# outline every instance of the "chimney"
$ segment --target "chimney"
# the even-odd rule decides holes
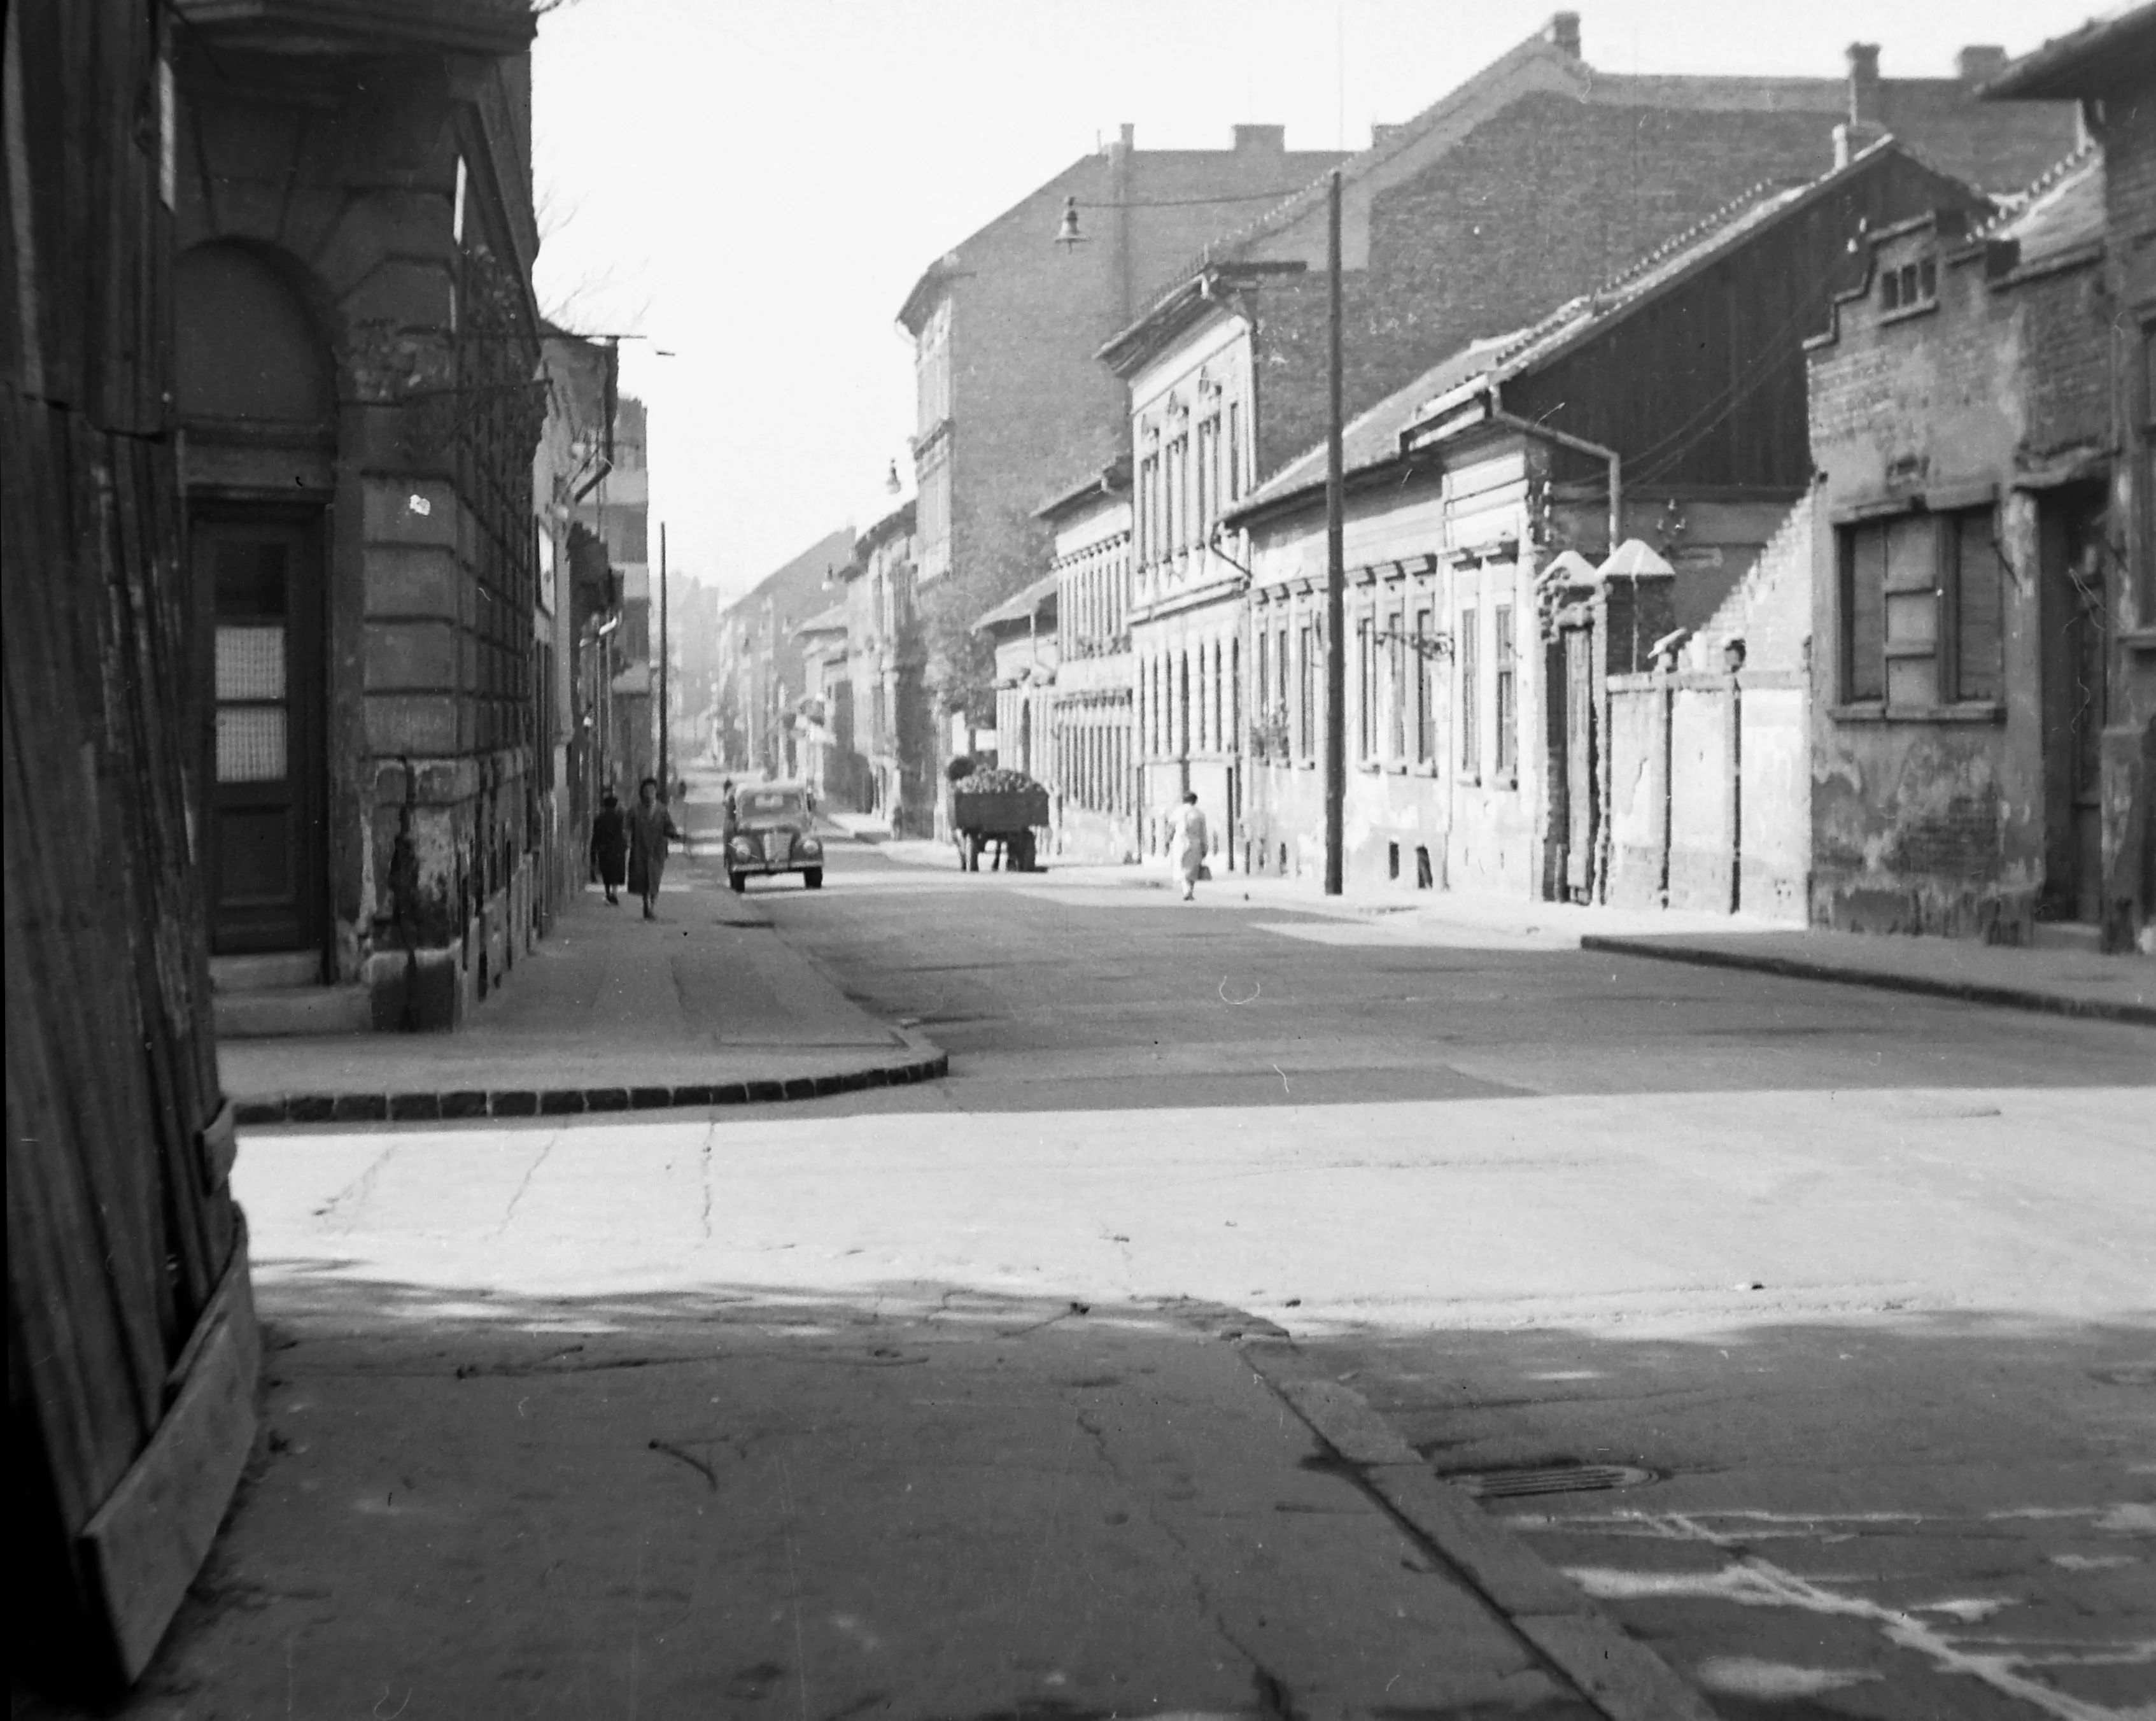
[[[1544,38],[1561,52],[1575,59],[1581,57],[1580,15],[1573,12],[1560,12],[1553,15],[1545,28]]]
[[[1880,49],[1877,44],[1851,44],[1846,51],[1849,91],[1849,118],[1856,125],[1876,125],[1881,120],[1879,60]]]
[[[1285,148],[1285,126],[1281,125],[1238,124],[1233,126],[1233,147],[1235,152],[1282,153]]]
[[[2003,47],[1992,44],[1971,44],[1960,49],[1955,60],[1958,78],[1964,85],[1973,87],[1985,83],[2002,74],[2007,65],[2007,55]]]

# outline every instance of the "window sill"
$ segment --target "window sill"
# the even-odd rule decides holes
[[[1929,706],[1892,706],[1874,703],[1835,706],[1830,713],[1836,722],[1848,723],[1999,724],[2005,720],[2005,708],[2002,702],[1974,701],[1953,705]]]
[[[1902,306],[1891,311],[1882,311],[1876,319],[1876,326],[1882,327],[1912,321],[1938,311],[1938,301],[1936,297],[1910,306]]]
[[[1480,772],[1462,770],[1454,773],[1454,780],[1458,785],[1481,788],[1483,780]]]

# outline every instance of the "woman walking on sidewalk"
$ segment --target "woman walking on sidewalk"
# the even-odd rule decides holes
[[[1208,840],[1207,825],[1195,792],[1186,792],[1182,804],[1173,816],[1171,857],[1183,880],[1182,898],[1185,901],[1194,901],[1196,884],[1209,876],[1205,865]]]
[[[644,918],[656,919],[655,903],[666,861],[668,840],[682,840],[681,833],[675,827],[666,806],[660,801],[657,778],[646,776],[639,784],[638,804],[628,816],[629,838],[628,879],[629,890],[642,899]]]
[[[615,794],[610,789],[603,794],[601,810],[593,819],[590,840],[590,875],[593,881],[603,883],[608,904],[619,906],[619,891],[624,882],[629,843],[628,825]]]

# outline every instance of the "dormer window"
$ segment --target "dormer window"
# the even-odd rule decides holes
[[[1927,257],[1892,268],[1882,269],[1881,275],[1881,303],[1883,312],[1906,311],[1936,303],[1938,275],[1936,258]]]

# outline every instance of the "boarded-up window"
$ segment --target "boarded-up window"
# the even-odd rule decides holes
[[[1992,509],[1988,507],[1938,515],[1916,514],[1843,527],[1840,536],[1843,599],[1842,697],[1845,702],[1882,701],[1892,709],[1918,710],[1959,701],[1995,701],[2003,689],[2003,568],[1994,540]]]
[[[1887,702],[1890,706],[1928,707],[1938,702],[1937,657],[1939,629],[1939,569],[1932,520],[1912,516],[1887,521],[1881,527],[1886,540],[1884,609]]]

